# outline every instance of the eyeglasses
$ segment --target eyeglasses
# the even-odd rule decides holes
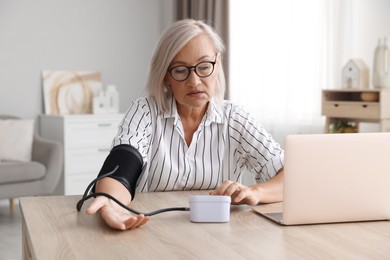
[[[178,66],[168,69],[168,71],[174,80],[179,81],[184,81],[188,79],[190,75],[191,71],[191,69],[194,69],[194,71],[199,77],[204,78],[209,76],[213,73],[215,64],[216,64],[217,54],[214,62],[210,61],[206,62],[201,62],[197,64],[194,66],[183,66],[185,65]]]

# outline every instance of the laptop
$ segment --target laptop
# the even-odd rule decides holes
[[[324,223],[390,220],[390,133],[358,133],[346,134],[332,134],[290,135],[285,137],[284,198],[282,209],[271,211],[267,205],[254,207],[254,211],[282,225],[294,225]]]

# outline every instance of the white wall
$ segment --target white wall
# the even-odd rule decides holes
[[[344,3],[344,10],[340,14],[343,18],[337,18],[345,21],[344,28],[340,28],[344,35],[340,35],[341,55],[336,63],[334,64],[336,72],[333,78],[329,79],[329,87],[338,87],[341,83],[341,68],[352,58],[361,58],[367,64],[370,69],[370,84],[372,87],[372,75],[374,51],[380,37],[383,41],[384,36],[388,38],[388,45],[390,42],[390,0],[346,0]]]
[[[173,0],[81,0],[66,0],[61,1],[43,0],[0,0],[0,114],[13,114],[25,118],[35,118],[43,112],[43,100],[41,76],[41,71],[45,69],[56,70],[99,70],[102,75],[103,85],[116,84],[120,93],[120,111],[124,112],[132,99],[145,94],[144,89],[150,58],[155,44],[163,30],[173,21]]]
[[[355,11],[354,9],[355,16],[352,18],[353,30],[352,50],[354,55],[362,57],[367,62],[372,70],[373,62],[374,50],[377,44],[379,38],[388,37],[388,45],[390,38],[390,1],[386,0],[360,0],[355,2]]]

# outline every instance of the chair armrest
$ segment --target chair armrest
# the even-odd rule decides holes
[[[35,133],[33,142],[32,159],[34,161],[42,163],[46,168],[46,172],[45,176],[42,181],[43,181],[46,193],[51,194],[55,189],[60,179],[62,173],[63,167],[63,149],[62,144],[58,142],[45,139],[36,134]]]

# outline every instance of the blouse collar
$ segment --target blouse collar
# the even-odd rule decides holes
[[[223,119],[222,115],[223,115],[222,109],[213,99],[209,102],[207,110],[201,124],[208,125],[209,125],[214,122],[217,123],[222,123]],[[165,118],[174,118],[174,123],[177,124],[177,122],[180,118],[177,110],[177,106],[174,98],[171,97],[169,101],[169,106],[167,111],[163,113],[162,117]]]

